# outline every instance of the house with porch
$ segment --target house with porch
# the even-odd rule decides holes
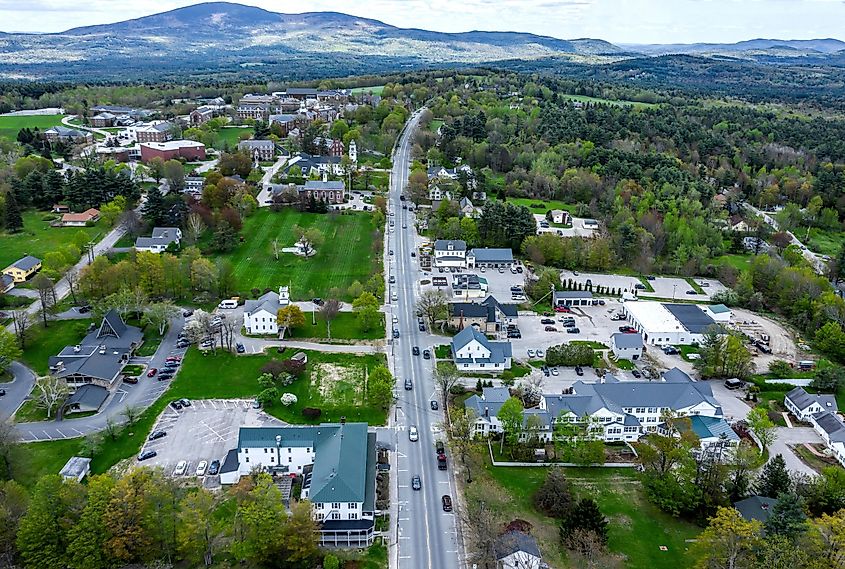
[[[829,412],[834,413],[838,413],[838,407],[835,396],[831,394],[813,394],[809,393],[802,387],[795,387],[786,394],[784,400],[784,405],[795,417],[804,422],[810,422],[812,416],[819,413]]]
[[[510,369],[512,362],[512,347],[510,342],[498,342],[487,339],[486,335],[479,331],[474,326],[468,326],[454,336],[451,342],[451,352],[455,365],[459,372],[466,371],[499,372]]]

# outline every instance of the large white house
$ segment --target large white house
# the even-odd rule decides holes
[[[434,246],[434,264],[438,267],[457,267],[461,268],[466,266],[467,246],[465,241],[461,240],[436,240]]]
[[[174,227],[154,227],[151,237],[140,237],[136,238],[135,247],[136,251],[146,251],[154,253],[161,253],[166,251],[168,247],[172,244],[178,248],[182,235],[181,229]]]
[[[589,425],[593,435],[607,442],[635,441],[645,434],[657,432],[666,412],[672,412],[680,416],[697,416],[712,417],[723,420],[722,409],[713,396],[711,386],[705,382],[696,382],[678,368],[663,373],[663,381],[620,381],[608,373],[601,383],[587,383],[579,381],[573,385],[571,394],[547,394],[542,396],[538,406],[524,410],[526,419],[531,415],[538,416],[541,427],[537,435],[542,440],[551,441],[556,421]],[[472,395],[464,404],[475,413],[474,434],[479,437],[502,431],[502,426],[497,417],[498,411],[510,395],[507,388],[485,388],[481,395]]]
[[[302,477],[301,499],[312,502],[314,519],[320,524],[321,545],[363,547],[372,543],[374,527],[376,462],[376,434],[369,432],[366,423],[341,423],[312,426],[259,427],[240,427],[237,448],[230,452],[221,470],[221,483],[232,484],[257,469],[279,475],[298,475]]]
[[[512,348],[510,342],[497,342],[488,340],[486,336],[473,326],[468,326],[453,337],[451,344],[452,355],[456,366],[459,371],[475,371],[494,372],[503,371],[511,367],[512,359]]]
[[[277,335],[279,331],[277,320],[278,312],[280,308],[289,304],[289,292],[288,287],[280,287],[278,293],[271,291],[254,300],[247,300],[244,304],[243,325],[248,335]]]
[[[823,440],[828,447],[835,458],[845,467],[845,424],[836,412],[826,412],[816,413],[810,417],[810,422],[815,430]]]
[[[826,394],[810,394],[802,387],[796,387],[785,395],[784,403],[785,407],[797,417],[800,421],[809,422],[813,415],[826,412],[836,413],[838,409],[837,403],[834,395]]]

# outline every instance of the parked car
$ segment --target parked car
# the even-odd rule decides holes
[[[177,464],[173,471],[172,476],[180,476],[184,475],[187,469],[187,461],[181,459]]]
[[[554,324],[556,322],[552,319],[548,318],[545,318],[541,319],[541,324],[548,325]]]
[[[157,368],[150,368],[147,373],[147,377],[154,377],[157,373],[158,372]]]
[[[575,366],[575,371],[578,376],[583,376],[583,369],[580,367],[582,366]]]
[[[574,334],[580,333],[580,329],[577,327],[570,327],[566,329],[567,333]]]
[[[642,373],[636,369],[633,369],[631,373],[632,373],[633,377],[637,378],[641,378],[642,377]]]
[[[636,283],[634,286],[635,289],[640,290],[646,290],[646,286],[644,284],[640,283]]]
[[[742,388],[744,386],[744,382],[736,378],[730,378],[725,380],[724,384],[726,388],[731,390],[738,389]]]
[[[693,295],[698,294],[693,290],[687,290],[686,293],[688,295]]]
[[[159,430],[155,431],[149,435],[148,440],[152,441],[166,436],[167,432],[163,430]]]
[[[546,326],[545,329],[546,332],[557,332],[557,328],[554,326]]]
[[[171,372],[166,371],[159,374],[158,379],[159,381],[163,381],[167,380],[172,379],[173,375]]]
[[[317,298],[312,299],[312,303],[318,306],[320,306],[324,304],[324,301],[320,298],[319,297]]]
[[[558,376],[559,374],[558,368],[557,367],[553,367],[550,371],[552,376]]]
[[[399,338],[400,334],[398,329],[394,328],[392,332],[393,338]]]
[[[177,410],[181,410],[183,407],[181,403],[177,400],[176,401],[172,401],[170,404],[173,409]]]
[[[427,349],[423,351],[423,358],[426,359],[430,359],[431,357],[431,355],[430,350]]]
[[[91,306],[87,305],[83,306],[79,306],[78,311],[80,314],[84,314],[87,313],[91,311]]]
[[[431,410],[437,410],[439,409],[439,405],[437,401],[435,400],[431,400],[430,402],[430,406]]]
[[[409,440],[412,442],[417,442],[419,439],[419,434],[418,430],[416,426],[410,426],[409,431]]]
[[[205,476],[207,470],[208,462],[204,460],[203,460],[198,463],[195,473],[196,476],[199,477]]]
[[[556,306],[554,310],[557,312],[564,313],[571,313],[571,309],[569,307],[565,306]]]
[[[520,266],[517,267],[517,272],[521,274],[522,272],[523,274],[523,268]]]
[[[396,282],[396,279],[394,275],[391,275],[389,278],[389,283],[393,284],[394,283]]]
[[[182,358],[180,357],[182,356],[168,356],[165,361],[168,362],[180,362]]]
[[[447,512],[451,512],[452,510],[452,500],[450,496],[448,495],[443,495],[441,501],[442,501],[442,505],[443,511]]]
[[[139,462],[142,461],[147,460],[156,456],[157,456],[157,452],[153,450],[145,450],[147,451],[143,451],[138,455],[137,459]]]
[[[545,354],[545,352],[541,349],[537,349],[536,352],[536,356],[541,359],[544,358]]]
[[[191,401],[188,399],[183,398],[179,400],[181,404],[185,407],[190,407],[191,405]]]
[[[654,275],[648,275],[644,278],[649,281],[653,281],[657,279],[656,278]]]
[[[192,309],[184,309],[182,312],[183,317],[187,317],[185,318],[192,316],[194,312]]]
[[[637,333],[637,330],[631,326],[619,326],[619,331],[623,333]]]
[[[207,473],[209,475],[217,475],[219,471],[220,465],[220,461],[218,460],[213,460],[210,464]]]
[[[542,374],[543,372],[544,376],[549,377],[550,375],[550,369],[544,366],[542,369]]]
[[[421,488],[421,479],[419,475],[416,475],[412,477],[412,489],[417,491],[422,489]]]
[[[253,400],[252,404],[252,408],[255,409],[260,409],[261,407],[261,405],[259,401],[257,400]]]
[[[237,353],[245,353],[245,346],[241,343],[237,343],[236,345],[236,349]]]
[[[418,346],[414,346],[412,349],[412,355],[416,356],[420,355],[420,350]]]
[[[419,331],[424,332],[425,332],[426,328],[424,323],[421,323],[418,325]]]
[[[679,352],[679,350],[673,346],[667,346],[663,347],[663,352],[668,355],[677,355]]]
[[[124,375],[123,378],[123,382],[130,384],[134,384],[133,385],[138,383],[138,379],[136,376],[132,376]],[[0,390],[1,391],[0,396],[5,395],[5,390]]]
[[[528,349],[527,351],[527,355],[530,359],[531,358],[535,357],[535,350],[531,349]]]

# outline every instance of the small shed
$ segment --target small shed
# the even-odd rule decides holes
[[[59,473],[64,480],[75,480],[80,483],[90,472],[90,467],[91,459],[77,456],[73,456],[68,460]]]

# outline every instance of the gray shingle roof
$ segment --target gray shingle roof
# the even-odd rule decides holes
[[[473,303],[469,302],[463,303],[451,303],[452,308],[451,313],[453,317],[458,317],[463,316],[467,318],[480,318],[485,317],[487,322],[497,322],[497,316],[496,311],[499,310],[507,317],[514,318],[518,317],[518,309],[517,305],[509,304],[501,304],[491,295],[480,303]]]
[[[838,406],[834,395],[824,394],[810,394],[802,387],[796,387],[787,393],[785,397],[789,399],[798,409],[802,411],[817,402],[821,407],[834,413],[838,411]]]
[[[250,315],[264,310],[274,315],[276,315],[280,307],[279,296],[276,292],[271,291],[264,294],[256,300],[247,300],[244,304],[244,313]]]
[[[554,300],[563,299],[583,299],[585,298],[590,299],[593,297],[592,292],[588,291],[555,291],[554,296]]]
[[[453,357],[457,363],[469,363],[473,362],[486,363],[504,363],[507,358],[512,356],[512,347],[510,342],[497,342],[489,341],[486,336],[471,326],[465,328],[453,337],[451,344]],[[458,351],[473,340],[476,340],[489,350],[490,354],[489,358],[474,358],[470,360],[455,357]]]
[[[79,387],[67,400],[65,406],[71,406],[78,405],[90,409],[99,409],[101,405],[105,402],[109,394],[108,390],[100,386],[90,384],[86,384]]]
[[[273,141],[269,140],[246,140],[239,142],[238,147],[240,149],[248,148],[249,149],[274,149],[275,145]]]
[[[637,349],[643,347],[643,341],[640,334],[615,333],[611,335],[611,340],[618,348],[627,349]]]
[[[340,180],[331,180],[327,181],[317,180],[307,180],[302,188],[304,190],[344,190],[345,186],[344,182]]]
[[[435,242],[434,249],[437,251],[446,251],[450,250],[459,251],[466,251],[467,246],[465,241],[461,240],[436,240]]]
[[[28,271],[38,265],[41,261],[41,260],[31,255],[27,255],[19,260],[12,264],[12,266],[21,270]]]
[[[497,560],[501,560],[514,553],[523,552],[538,557],[542,557],[536,541],[533,537],[523,532],[511,531],[500,536],[496,541],[494,546]]]
[[[503,248],[475,248],[470,253],[475,259],[475,263],[484,262],[509,263],[513,263],[513,253],[511,249]]]
[[[831,442],[838,442],[845,443],[845,424],[835,415],[829,412],[824,412],[813,415],[813,418],[819,426],[828,436]]]
[[[92,459],[84,457],[74,456],[68,460],[59,473],[61,477],[78,478],[89,470],[90,464]]]

